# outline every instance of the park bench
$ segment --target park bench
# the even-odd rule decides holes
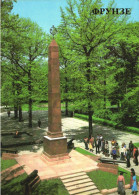
[[[11,149],[5,148],[1,148],[1,150],[2,152],[11,153],[17,154],[18,152],[18,150],[16,149]]]
[[[126,163],[126,161],[124,160],[115,160],[108,158],[99,158],[99,160],[103,163],[115,164],[122,163]]]
[[[24,194],[27,195],[31,194],[32,192],[37,186],[40,182],[40,179],[38,175],[38,170],[34,170],[31,174],[27,176],[28,177],[19,183],[24,186]]]
[[[73,140],[76,140],[72,138],[72,139],[67,142],[67,148],[70,149],[74,148],[74,144],[73,142],[72,144]]]

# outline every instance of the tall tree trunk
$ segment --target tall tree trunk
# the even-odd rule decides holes
[[[104,110],[104,120],[106,117],[106,112],[105,114],[106,108],[106,75],[104,75],[104,106],[103,104]],[[105,73],[104,72],[104,74],[105,74]]]
[[[29,102],[28,100],[29,108],[29,119],[28,117],[29,121],[29,127],[32,127],[32,96],[31,98],[32,93],[31,80],[31,69],[29,69],[28,76],[28,84],[29,98]]]
[[[91,81],[90,77],[91,75],[90,64],[88,61],[86,68],[87,68],[87,72],[86,77],[89,85],[88,88],[88,101],[89,99],[88,106],[88,111],[89,125],[89,137],[90,139],[92,135],[93,137],[94,132],[93,134],[93,128],[92,121],[93,123],[92,119],[93,113],[93,109],[91,104],[92,100],[92,96],[93,94],[91,90],[90,85],[91,84],[90,81]],[[90,54],[87,54],[88,57]]]
[[[68,81],[66,67],[67,69],[67,60],[65,60],[65,76],[66,74],[65,81],[65,91],[66,95],[65,104],[65,116],[68,116],[68,100],[67,96],[68,90]]]
[[[68,100],[66,96],[65,105],[65,116],[68,116]],[[68,86],[67,85],[68,81],[67,76],[65,79],[66,82],[65,91],[67,97],[68,90]]]
[[[17,119],[18,117],[18,107],[15,103],[14,108],[14,118]]]
[[[65,103],[65,116],[68,116],[68,100],[66,98]]]
[[[32,127],[32,100],[33,99],[29,98],[29,127]]]
[[[23,121],[22,120],[22,108],[20,104],[19,106],[19,122]]]
[[[88,110],[89,124],[89,137],[90,139],[92,135],[93,137],[93,125],[92,127],[93,120],[92,119],[93,113],[91,109],[91,106],[88,106]]]

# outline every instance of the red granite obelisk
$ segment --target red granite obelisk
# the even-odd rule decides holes
[[[60,91],[60,82],[59,63],[59,57],[58,46],[55,40],[53,40],[49,46],[48,59],[48,131],[47,136],[44,136],[44,149],[43,153],[49,158],[60,158],[58,157],[68,156],[67,151],[67,138],[63,136],[62,130],[61,127],[61,110]]]

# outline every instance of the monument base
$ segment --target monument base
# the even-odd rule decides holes
[[[67,138],[65,137],[52,138],[48,136],[44,136],[43,146],[44,144],[43,158],[44,156],[46,160],[51,161],[67,159],[69,158],[67,151]]]

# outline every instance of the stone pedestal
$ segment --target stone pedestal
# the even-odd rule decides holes
[[[44,150],[43,154],[44,154],[49,158],[56,158],[65,156],[69,155],[67,153],[67,138],[65,137],[52,138],[48,136],[44,136],[44,142],[43,140],[44,146]]]

